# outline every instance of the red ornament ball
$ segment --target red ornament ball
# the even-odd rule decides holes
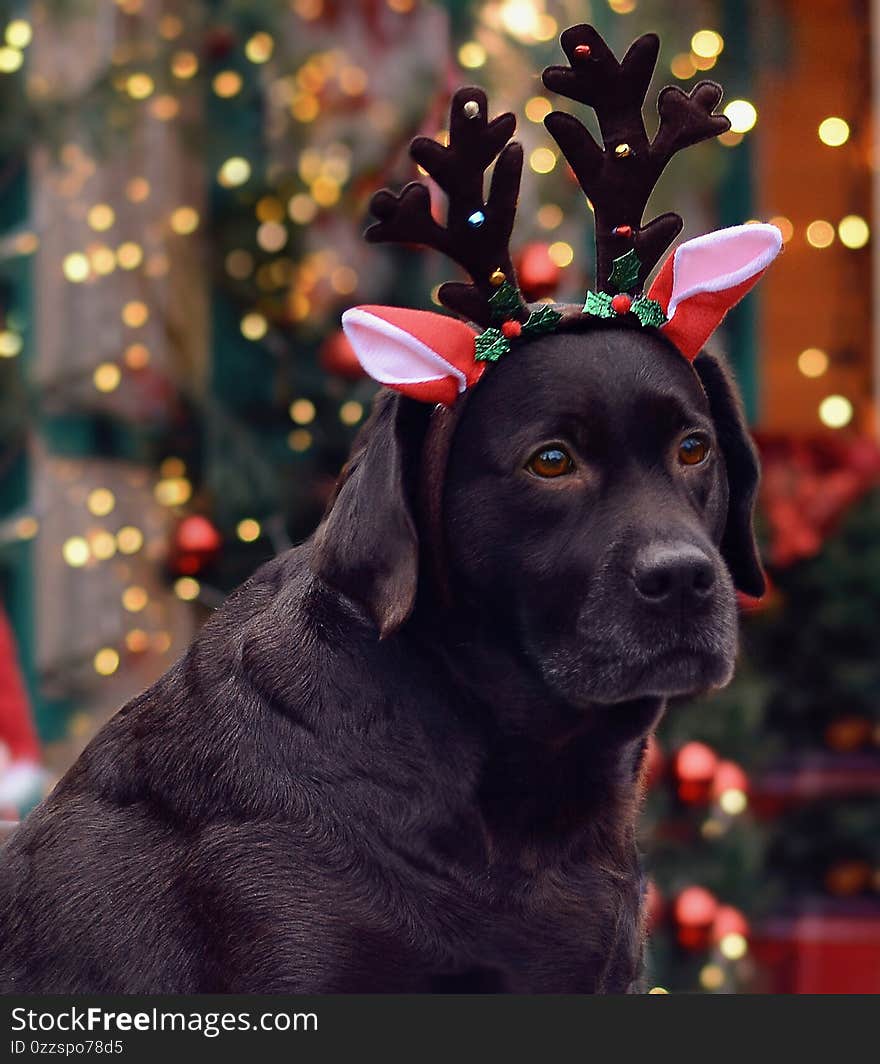
[[[674,761],[674,773],[678,781],[678,794],[680,799],[689,804],[699,804],[709,800],[711,793],[711,787],[719,759],[713,750],[704,743],[694,741],[686,744],[677,752]]]
[[[747,920],[741,911],[733,906],[719,904],[712,925],[712,940],[718,942],[728,934],[738,934],[748,938],[750,929]]]
[[[209,519],[201,515],[189,515],[181,520],[174,533],[169,559],[169,566],[175,575],[197,575],[216,559],[222,546],[222,538],[218,530]]]
[[[748,777],[742,768],[735,762],[727,760],[720,760],[717,765],[712,781],[711,794],[714,799],[719,798],[726,791],[735,790],[747,792],[749,785]]]
[[[528,301],[536,301],[554,294],[559,286],[563,270],[550,258],[549,245],[541,242],[533,242],[524,246],[516,258],[515,265],[519,287]]]
[[[319,352],[319,360],[322,367],[328,373],[349,379],[360,379],[365,375],[362,367],[355,354],[352,345],[341,329],[329,335],[322,345]]]
[[[619,236],[626,239],[632,238],[633,230],[630,225],[618,225],[613,230],[613,235]]]
[[[623,293],[619,293],[612,298],[611,305],[616,314],[622,315],[628,313],[632,304],[632,298],[627,294]]]
[[[587,44],[580,44],[575,47],[574,52],[575,56],[580,59],[585,59],[590,57],[591,53],[591,47]]]
[[[522,325],[519,321],[513,320],[505,321],[501,326],[501,331],[503,335],[509,339],[513,339],[519,337],[522,332]]]

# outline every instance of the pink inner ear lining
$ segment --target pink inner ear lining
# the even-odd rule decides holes
[[[767,268],[782,248],[781,233],[777,227],[767,224],[754,224],[733,227],[707,234],[682,244],[674,253],[672,293],[666,313],[671,319],[679,305],[698,292],[717,292],[734,287]]]

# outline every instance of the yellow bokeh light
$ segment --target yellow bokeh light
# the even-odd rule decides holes
[[[125,589],[122,594],[122,603],[124,608],[130,612],[139,612],[145,608],[148,603],[149,597],[146,589],[140,586],[133,585]]]
[[[686,80],[690,78],[695,74],[696,70],[693,59],[690,53],[678,53],[672,60],[670,64],[671,73],[679,80]]]
[[[744,812],[747,806],[747,795],[741,789],[735,788],[730,788],[722,792],[718,799],[720,808],[727,814],[731,816],[739,815]]]
[[[551,172],[555,168],[557,161],[557,156],[552,150],[546,147],[538,147],[532,151],[529,157],[529,164],[532,170],[539,174],[546,174]]]
[[[142,177],[134,177],[127,182],[125,192],[126,198],[133,203],[139,203],[144,201],[149,197],[150,191],[150,185],[147,179]]]
[[[172,56],[171,65],[172,74],[179,79],[183,80],[191,78],[197,73],[199,65],[197,56],[192,51],[179,51]]]
[[[24,540],[32,539],[39,532],[39,522],[34,516],[25,516],[20,518],[16,521],[14,526],[15,532],[19,539]]]
[[[533,96],[526,102],[525,109],[526,118],[535,123],[541,123],[552,108],[550,101],[545,96]]]
[[[7,44],[14,48],[23,49],[27,47],[31,42],[33,35],[33,31],[30,23],[23,19],[13,19],[7,26],[5,32],[5,39]]]
[[[618,14],[628,14],[633,12],[636,7],[636,0],[608,0],[609,7],[614,12]]]
[[[188,235],[194,232],[197,228],[199,224],[199,214],[192,206],[182,206],[175,209],[170,216],[170,224],[173,231],[180,235]]]
[[[563,241],[559,241],[551,244],[548,249],[549,258],[559,267],[564,268],[570,265],[574,258],[574,251],[572,247],[569,243]]]
[[[254,519],[247,518],[239,521],[236,530],[238,538],[244,542],[254,542],[261,536],[261,527],[259,522]]]
[[[5,73],[12,73],[20,69],[23,63],[24,59],[23,53],[16,48],[8,47],[0,47],[0,72]]]
[[[218,182],[224,187],[230,188],[242,185],[248,181],[251,175],[251,166],[247,159],[240,156],[234,156],[224,161],[218,172]]]
[[[783,243],[787,243],[792,239],[794,232],[794,228],[790,219],[785,216],[775,216],[770,219],[770,224],[775,225],[780,231]]]
[[[284,207],[280,200],[273,196],[263,196],[257,203],[255,210],[257,218],[260,222],[273,221],[282,221],[284,217]]]
[[[148,634],[142,629],[136,628],[131,630],[126,634],[125,639],[126,646],[129,651],[133,653],[143,653],[148,649],[150,640]]]
[[[363,405],[356,401],[352,400],[346,402],[340,407],[339,414],[339,418],[342,423],[349,426],[355,425],[362,419],[364,411]]]
[[[93,382],[96,389],[103,393],[108,393],[114,391],[119,385],[121,381],[121,370],[115,363],[105,362],[98,365],[93,372]]]
[[[123,526],[117,533],[116,537],[118,550],[123,554],[130,555],[137,553],[143,546],[144,539],[142,531],[134,526]]]
[[[150,353],[148,348],[142,343],[137,343],[129,345],[125,350],[124,355],[125,364],[131,369],[136,370],[144,369],[149,363],[150,359]]]
[[[117,247],[116,257],[120,267],[127,270],[135,269],[140,265],[143,259],[143,250],[138,243],[127,241]]]
[[[259,312],[250,312],[243,317],[240,324],[240,328],[243,336],[247,339],[253,341],[257,341],[263,338],[266,334],[268,330],[268,323],[266,318]]]
[[[338,78],[341,90],[347,95],[355,97],[361,95],[366,91],[369,81],[367,72],[360,67],[352,65],[346,65],[339,71]]]
[[[156,118],[161,121],[170,121],[178,115],[180,110],[180,103],[178,99],[168,94],[163,94],[158,96],[151,102],[150,109],[150,113]]]
[[[140,100],[148,98],[153,92],[155,88],[155,84],[152,78],[148,74],[139,72],[131,74],[127,79],[126,84],[126,90],[133,99]]]
[[[65,256],[62,262],[62,270],[66,279],[73,283],[80,283],[84,281],[88,278],[90,271],[90,267],[88,259],[82,252],[74,252]]]
[[[66,539],[62,546],[62,556],[67,565],[76,568],[84,566],[90,560],[91,552],[88,543],[82,536],[74,536]]]
[[[307,429],[301,428],[290,432],[287,439],[290,449],[298,453],[302,453],[308,450],[312,442],[312,435]]]
[[[834,394],[824,398],[819,407],[819,417],[821,422],[829,428],[843,428],[851,422],[853,415],[853,406],[849,399],[842,395]]]
[[[198,581],[190,577],[183,577],[174,582],[174,588],[175,593],[181,600],[188,601],[192,601],[196,599],[200,592],[200,585]]]
[[[458,58],[460,65],[468,69],[475,69],[483,66],[488,58],[484,47],[476,41],[468,41],[461,45],[458,52]]]
[[[699,976],[699,981],[702,987],[707,990],[716,990],[723,986],[725,979],[724,969],[719,965],[711,963],[704,966],[701,970]]]
[[[115,219],[115,213],[112,207],[105,203],[99,203],[91,207],[87,215],[87,222],[90,227],[97,231],[105,231],[113,226]]]
[[[93,661],[94,670],[100,675],[105,676],[109,676],[115,673],[119,667],[120,659],[118,652],[114,649],[109,647],[104,647],[95,654]]]
[[[540,227],[546,230],[552,230],[557,228],[562,223],[564,215],[562,209],[556,204],[551,203],[542,205],[537,212],[537,220]]]
[[[0,331],[0,358],[11,358],[15,357],[21,352],[23,345],[22,337],[17,333],[8,329]]]
[[[143,301],[137,300],[132,300],[124,305],[122,311],[121,316],[125,325],[131,328],[138,328],[144,325],[148,321],[150,312],[148,306]]]
[[[192,494],[192,485],[186,477],[171,477],[160,479],[154,486],[154,496],[160,505],[170,507],[183,505],[189,500]]]
[[[186,473],[186,466],[183,460],[177,456],[170,456],[163,459],[160,465],[160,475],[166,478],[183,477]]]
[[[666,995],[670,992],[665,988],[661,986],[653,986],[648,992],[648,994],[653,995]]]
[[[807,227],[806,234],[808,243],[813,247],[818,248],[825,248],[829,246],[833,243],[835,236],[835,231],[834,226],[827,221],[822,219],[818,219],[810,223]]]
[[[100,560],[106,560],[114,556],[116,552],[116,541],[114,536],[105,530],[97,530],[90,533],[89,538],[89,543],[93,556]]]
[[[267,62],[272,56],[274,49],[274,41],[270,34],[263,32],[257,32],[245,43],[245,54],[248,59],[255,64],[259,64]]]
[[[181,18],[172,14],[163,14],[159,20],[158,28],[161,36],[167,40],[173,40],[180,36],[184,28],[184,24]]]
[[[306,425],[311,423],[316,417],[316,408],[314,403],[310,400],[306,398],[300,398],[293,401],[289,407],[289,417],[296,423],[300,425]]]
[[[116,503],[115,497],[113,492],[106,488],[96,488],[91,491],[87,497],[86,504],[89,511],[96,516],[105,516],[112,512]]]
[[[720,55],[724,47],[724,40],[715,30],[704,29],[696,32],[691,38],[691,49],[694,54],[703,58],[711,58]]]
[[[719,943],[719,949],[723,956],[729,960],[737,961],[743,958],[746,954],[748,950],[748,943],[746,938],[740,933],[734,931],[723,936]]]
[[[229,70],[218,72],[214,78],[212,84],[213,89],[216,95],[222,98],[231,98],[238,94],[242,88],[243,80],[240,74],[235,71]]]
[[[802,351],[798,357],[797,365],[800,372],[808,378],[818,378],[826,372],[829,366],[829,358],[825,351],[812,347]]]
[[[323,207],[330,207],[334,205],[338,202],[341,191],[339,183],[334,179],[327,175],[321,175],[314,182],[311,189],[312,196],[317,205]]]
[[[822,120],[818,128],[818,135],[821,142],[827,146],[838,147],[846,143],[850,135],[850,128],[848,123],[842,118],[835,116],[830,116]]]
[[[731,132],[741,134],[748,132],[755,126],[757,119],[757,110],[751,102],[743,99],[736,99],[729,102],[725,107],[723,113],[729,120],[731,124]]]
[[[258,227],[256,237],[258,246],[265,251],[272,253],[280,251],[288,241],[288,233],[286,227],[281,223],[274,221],[268,221],[263,223]]]
[[[89,252],[89,258],[92,268],[97,275],[105,276],[113,272],[116,266],[116,257],[112,249],[105,245],[95,245],[90,247]]]
[[[847,215],[838,223],[838,234],[841,241],[848,249],[861,249],[867,244],[870,237],[870,228],[865,219],[857,215]]]

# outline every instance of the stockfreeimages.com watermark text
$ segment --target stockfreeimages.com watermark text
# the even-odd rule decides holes
[[[40,1035],[112,1034],[136,1031],[145,1032],[198,1032],[209,1038],[218,1036],[223,1032],[253,1030],[275,1032],[296,1031],[318,1031],[318,1018],[315,1012],[300,1012],[272,1011],[255,1014],[248,1012],[206,1012],[166,1011],[155,1008],[133,1012],[108,1010],[99,1006],[85,1007],[72,1006],[62,1010],[42,1011],[20,1007],[12,1009],[12,1032]]]

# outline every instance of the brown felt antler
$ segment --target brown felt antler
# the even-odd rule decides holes
[[[487,325],[493,320],[489,300],[504,279],[515,288],[515,277],[508,246],[514,222],[523,161],[522,146],[510,140],[517,121],[510,112],[488,121],[486,93],[477,87],[458,89],[451,102],[449,144],[447,148],[429,137],[416,137],[409,150],[412,157],[437,183],[447,196],[448,209],[445,227],[432,217],[429,191],[423,183],[411,182],[397,195],[386,189],[373,195],[370,210],[379,220],[365,232],[370,242],[397,242],[423,245],[438,250],[464,268],[473,283],[449,282],[440,287],[439,298],[446,307],[479,324]],[[496,157],[488,198],[484,201],[484,173]]]
[[[548,90],[594,108],[599,123],[604,151],[578,119],[565,112],[551,112],[544,121],[594,208],[597,252],[596,289],[608,292],[618,289],[612,279],[613,261],[634,248],[640,264],[638,278],[627,290],[639,288],[683,226],[680,216],[668,212],[642,226],[642,219],[649,198],[665,166],[677,151],[729,130],[730,124],[726,116],[713,113],[722,96],[722,89],[712,81],[701,81],[688,94],[674,86],[665,87],[658,96],[659,126],[653,140],[648,140],[642,108],[657,60],[660,39],[652,33],[635,40],[620,64],[596,29],[586,24],[568,28],[560,38],[570,66],[551,66],[544,71],[543,80]]]

